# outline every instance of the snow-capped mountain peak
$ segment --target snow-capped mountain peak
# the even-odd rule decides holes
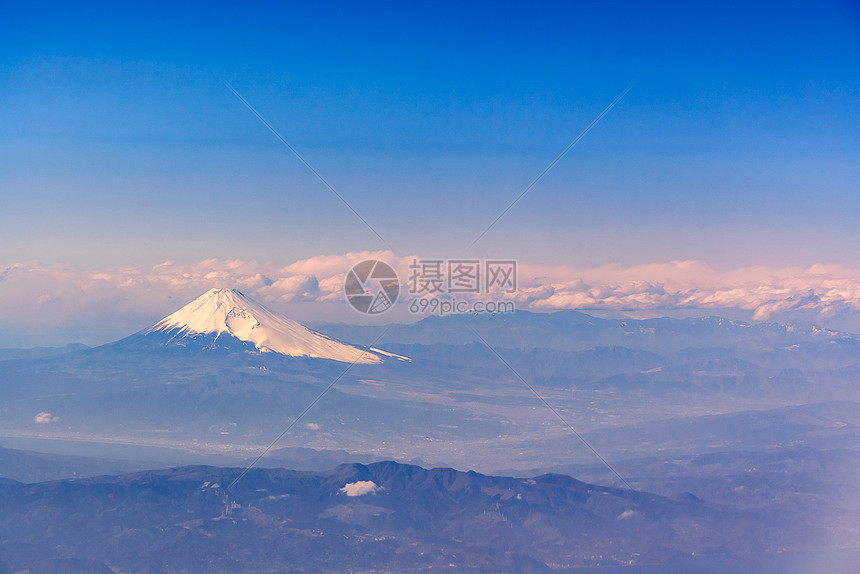
[[[214,333],[217,338],[226,334],[241,341],[252,343],[261,352],[273,352],[291,356],[329,359],[343,362],[371,364],[383,362],[379,354],[337,341],[327,336],[307,328],[297,322],[284,318],[235,289],[213,289],[144,331],[142,335],[161,334],[170,334],[170,342],[180,344],[184,340]]]

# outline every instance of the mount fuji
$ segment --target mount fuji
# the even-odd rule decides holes
[[[211,289],[211,290],[139,334],[149,339],[157,339],[165,346],[220,348],[230,348],[243,347],[263,353],[275,353],[286,356],[325,359],[349,363],[372,364],[382,363],[382,356],[388,354],[374,349],[363,349],[338,341],[279,315],[235,289]]]

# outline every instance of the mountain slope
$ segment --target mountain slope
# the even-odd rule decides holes
[[[185,346],[195,342],[215,347],[222,338],[232,339],[251,344],[260,352],[273,352],[288,356],[327,359],[351,363],[375,364],[383,361],[378,354],[343,343],[309,329],[294,321],[282,317],[234,289],[213,289],[141,333],[145,336],[162,338],[165,344]]]

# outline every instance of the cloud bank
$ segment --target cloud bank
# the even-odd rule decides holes
[[[336,311],[320,319],[357,321],[362,319],[346,305],[342,291],[344,275],[352,265],[366,259],[381,259],[394,266],[403,283],[402,292],[408,300],[409,266],[416,256],[396,257],[392,252],[364,252],[324,255],[301,260],[285,266],[256,261],[211,259],[193,263],[164,262],[158,265],[88,270],[61,265],[45,266],[35,262],[19,262],[0,267],[0,331],[47,331],[61,325],[85,334],[107,324],[120,333],[128,334],[175,310],[212,287],[234,287],[281,312],[310,302]],[[504,296],[515,301],[519,309],[546,311],[565,309],[602,310],[659,314],[673,310],[745,310],[753,320],[767,320],[788,312],[804,313],[822,322],[860,309],[860,270],[837,265],[816,265],[806,268],[776,268],[760,266],[719,271],[700,261],[673,261],[628,267],[611,265],[595,268],[556,267],[518,263],[518,292]],[[312,313],[298,319],[307,320],[316,316]]]

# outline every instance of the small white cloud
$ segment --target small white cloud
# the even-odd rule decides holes
[[[636,511],[632,510],[633,509],[628,509],[618,516],[618,519],[621,520],[629,519],[633,517],[637,514]]]
[[[287,493],[283,494],[277,495],[271,495],[264,498],[263,500],[267,500],[274,501],[283,500],[291,497],[291,495]]]
[[[54,417],[51,413],[43,412],[39,412],[34,418],[35,424],[47,424],[55,422],[59,420],[59,417]]]
[[[305,426],[307,429],[315,431],[320,430],[321,426],[321,425],[314,423],[310,422],[305,424]]]
[[[348,483],[338,491],[351,497],[360,496],[368,494],[373,494],[381,490],[373,481],[359,481],[352,483]]]

